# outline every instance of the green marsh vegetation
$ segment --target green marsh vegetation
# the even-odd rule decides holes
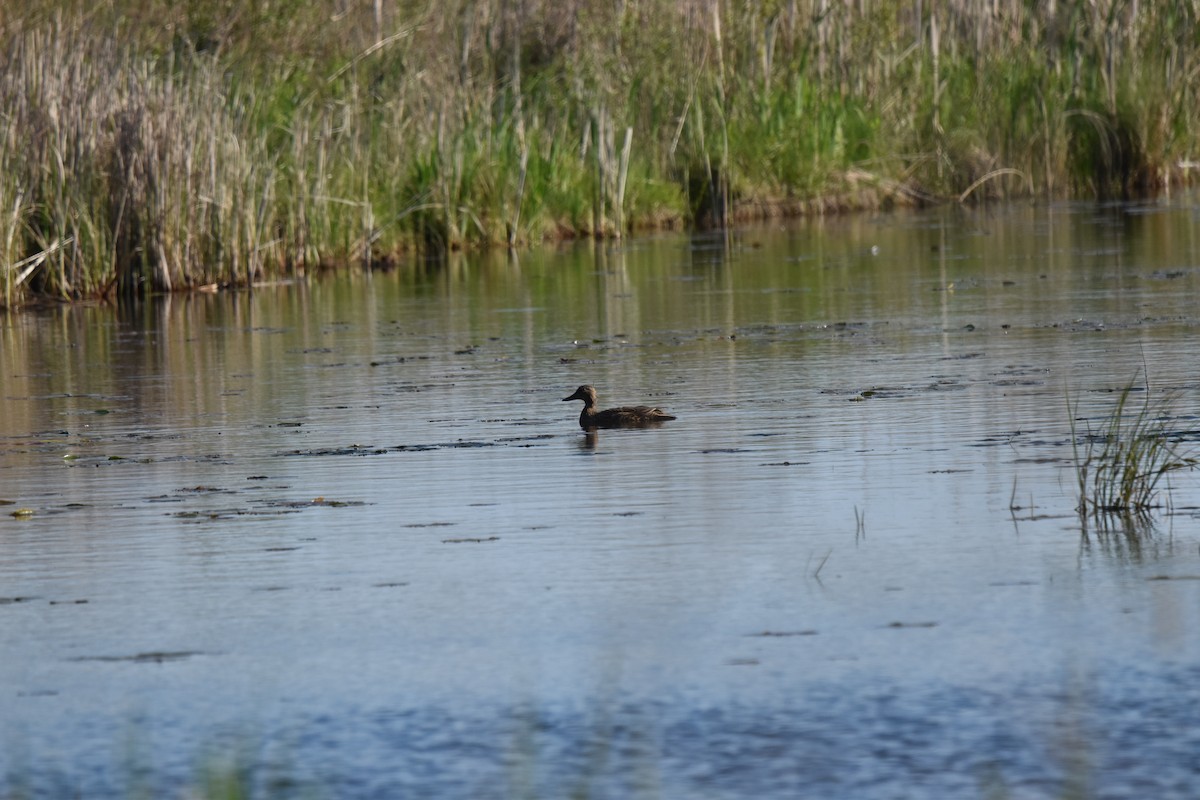
[[[566,236],[617,236],[635,229],[948,200],[975,201],[1022,196],[1118,197],[1170,188],[1185,178],[1200,139],[1198,11],[1192,5],[1101,0],[850,3],[833,0],[651,0],[647,2],[411,0],[107,0],[11,0],[0,16],[0,304],[13,305],[39,295],[67,299],[253,283],[338,265],[389,266],[412,254],[485,246],[520,246]]]
[[[1148,382],[1141,388],[1132,380],[1118,392],[1114,406],[1096,430],[1078,431],[1076,424],[1078,405],[1070,405],[1074,464],[1079,496],[1077,511],[1085,521],[1090,518],[1104,525],[1114,518],[1136,520],[1145,517],[1160,504],[1158,500],[1162,483],[1171,472],[1195,468],[1198,460],[1182,448],[1168,426],[1176,398],[1169,394],[1154,396]],[[1132,397],[1141,390],[1144,394],[1140,404]],[[1136,530],[1138,526],[1128,525],[1127,529]]]

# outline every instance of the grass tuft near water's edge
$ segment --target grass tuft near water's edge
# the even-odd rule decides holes
[[[1198,460],[1175,441],[1167,425],[1175,398],[1170,395],[1153,396],[1148,380],[1142,388],[1133,379],[1121,389],[1114,406],[1096,431],[1078,432],[1076,425],[1078,407],[1069,403],[1074,464],[1078,490],[1077,510],[1081,517],[1099,519],[1112,515],[1125,516],[1145,515],[1157,507],[1162,482],[1170,473],[1196,467]],[[1141,404],[1130,401],[1135,391],[1145,391]]]

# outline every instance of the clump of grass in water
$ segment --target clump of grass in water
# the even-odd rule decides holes
[[[1135,413],[1131,408],[1131,396],[1135,389],[1135,380],[1131,380],[1121,391],[1116,405],[1100,430],[1079,435],[1076,428],[1077,403],[1070,407],[1073,450],[1079,495],[1078,512],[1083,516],[1146,514],[1156,506],[1161,480],[1171,472],[1196,466],[1198,460],[1180,451],[1177,442],[1171,441],[1166,422],[1175,399],[1171,394],[1154,399],[1147,380],[1144,400]]]

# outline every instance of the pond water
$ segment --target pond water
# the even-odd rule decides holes
[[[133,309],[83,305],[0,317],[0,604],[0,797],[179,796],[239,781],[258,796],[376,798],[1195,797],[1200,785],[1200,473],[1174,472],[1160,508],[1144,521],[1080,520],[1071,431],[1100,428],[1129,382],[1144,383],[1182,448],[1197,439],[1200,378],[1188,354],[1200,344],[1200,204],[1189,198],[1134,206],[1026,206],[839,218],[702,237],[672,235],[422,266],[391,274],[343,274],[238,293],[168,298]],[[561,402],[583,382],[596,385],[602,406],[650,402],[679,417],[654,429],[580,431],[578,402]]]

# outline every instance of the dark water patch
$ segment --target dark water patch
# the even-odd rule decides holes
[[[842,388],[821,390],[820,394],[853,395],[848,400],[855,401],[861,401],[869,399],[885,399],[910,397],[915,391],[909,387],[885,386],[875,386],[867,389],[852,389]]]
[[[62,460],[65,465],[74,469],[82,469],[87,467],[98,468],[103,467],[144,465],[156,463],[156,460],[150,457],[132,458],[122,456],[101,454],[93,455],[74,453],[69,453],[62,456]]]
[[[430,383],[418,384],[407,383],[391,385],[388,388],[392,391],[405,394],[440,391],[453,388],[454,384],[444,384]]]
[[[347,501],[318,497],[310,500],[298,500],[286,498],[267,498],[254,501],[254,504],[263,508],[242,507],[207,509],[190,509],[169,514],[172,518],[187,521],[214,522],[241,519],[260,519],[267,520],[282,519],[286,515],[299,513],[307,509],[357,507],[371,505],[365,501]],[[184,502],[179,498],[172,500],[165,498],[151,498],[146,502]]]
[[[1044,386],[1046,382],[1043,380],[1028,378],[1006,378],[990,381],[991,385],[999,387],[1037,387]]]
[[[421,523],[409,523],[404,525],[405,528],[419,528],[446,527],[455,525],[459,523],[444,521],[433,521],[435,522]]]
[[[26,596],[16,596],[0,597],[0,606],[27,603],[41,598],[35,595],[30,595]]]
[[[929,384],[919,390],[926,393],[937,393],[958,392],[966,390],[970,388],[970,384],[953,379],[941,379]]]
[[[894,621],[883,627],[890,629],[909,629],[932,628],[937,627],[939,623],[931,621],[911,622]]]
[[[400,588],[410,586],[409,582],[383,582],[372,584],[372,588]]]
[[[768,630],[749,634],[744,634],[748,637],[769,638],[778,638],[805,637],[818,635],[818,631],[814,629],[804,629],[793,631],[772,631]]]
[[[426,355],[418,355],[416,356],[397,356],[382,360],[373,361],[369,362],[371,367],[377,367],[395,365],[402,365],[409,362],[429,360],[433,357]]]
[[[1021,517],[1014,517],[1017,522],[1034,522],[1052,520],[1078,520],[1078,515],[1075,513],[1064,513],[1055,513],[1031,514]],[[1020,506],[1012,508],[1013,511],[1021,510]],[[1075,528],[1068,525],[1068,530],[1078,530]]]
[[[184,439],[186,434],[173,432],[142,432],[130,432],[123,434],[123,438],[144,442],[174,441]]]
[[[768,467],[780,467],[803,466],[811,465],[812,462],[808,461],[800,461],[796,462],[790,461],[783,461],[781,462],[766,462],[759,464],[759,466]]]
[[[113,663],[117,662],[136,663],[150,663],[159,664],[190,659],[195,657],[215,654],[202,651],[184,650],[182,651],[154,651],[142,652],[130,655],[108,656],[85,656],[75,657],[67,660],[75,662],[102,662]]]
[[[992,373],[997,376],[1018,377],[1033,374],[1050,375],[1050,369],[1027,364],[1010,364],[1001,369]]]
[[[1068,438],[1056,439],[1032,438],[1041,431],[1033,430],[1017,430],[1009,432],[996,433],[966,444],[971,447],[991,447],[998,446],[1025,447],[1047,447],[1056,448],[1068,445],[1072,442]],[[1046,463],[1051,463],[1057,459],[1052,459]],[[1030,463],[1038,463],[1034,461]]]
[[[332,499],[328,499],[324,497],[319,497],[306,501],[268,501],[268,505],[274,506],[279,505],[289,508],[326,507],[331,508],[360,507],[374,504],[363,501],[348,501]]]
[[[444,539],[440,542],[451,544],[478,543],[483,543],[499,541],[501,537],[497,536],[490,536],[486,537],[471,537]]]
[[[289,457],[293,456],[308,457],[341,456],[355,456],[384,455],[390,452],[402,452],[408,449],[418,449],[414,447],[376,448],[355,445],[345,447],[327,448],[319,448],[304,450],[296,450],[274,453],[278,457]],[[437,449],[437,446],[428,446],[423,449]]]
[[[260,511],[242,508],[236,508],[180,511],[170,514],[172,518],[185,521],[202,521],[206,522],[223,521],[245,518],[252,519],[256,518],[277,520],[282,519],[288,514],[298,513],[303,509],[299,507],[290,507],[269,511]],[[266,502],[269,506],[271,501]]]
[[[106,403],[126,403],[135,399],[130,395],[114,395],[95,393],[75,393],[67,392],[41,395],[33,395],[22,398],[11,398],[14,399],[38,401],[64,399],[91,400]]]
[[[518,446],[532,446],[532,443],[545,441],[558,438],[557,434],[538,434],[534,435],[506,437],[502,437],[496,440],[496,444],[512,444]],[[526,420],[516,420],[509,424],[540,424],[544,421]]]
[[[193,463],[227,465],[231,465],[235,462],[229,460],[229,456],[221,454],[209,453],[211,454],[187,454],[170,456],[154,459],[140,459],[135,463]]]
[[[1062,330],[1068,332],[1101,332],[1107,330],[1111,325],[1103,321],[1095,320],[1084,320],[1080,319],[1050,323],[1046,327]],[[1129,326],[1119,324],[1112,327],[1120,328]]]
[[[553,437],[551,434],[527,437],[508,437],[494,441],[466,440],[420,444],[397,445],[384,447],[380,446],[354,445],[331,448],[318,448],[277,452],[272,455],[278,457],[365,456],[412,452],[426,452],[447,449],[475,449],[505,446],[528,447],[529,443]]]

